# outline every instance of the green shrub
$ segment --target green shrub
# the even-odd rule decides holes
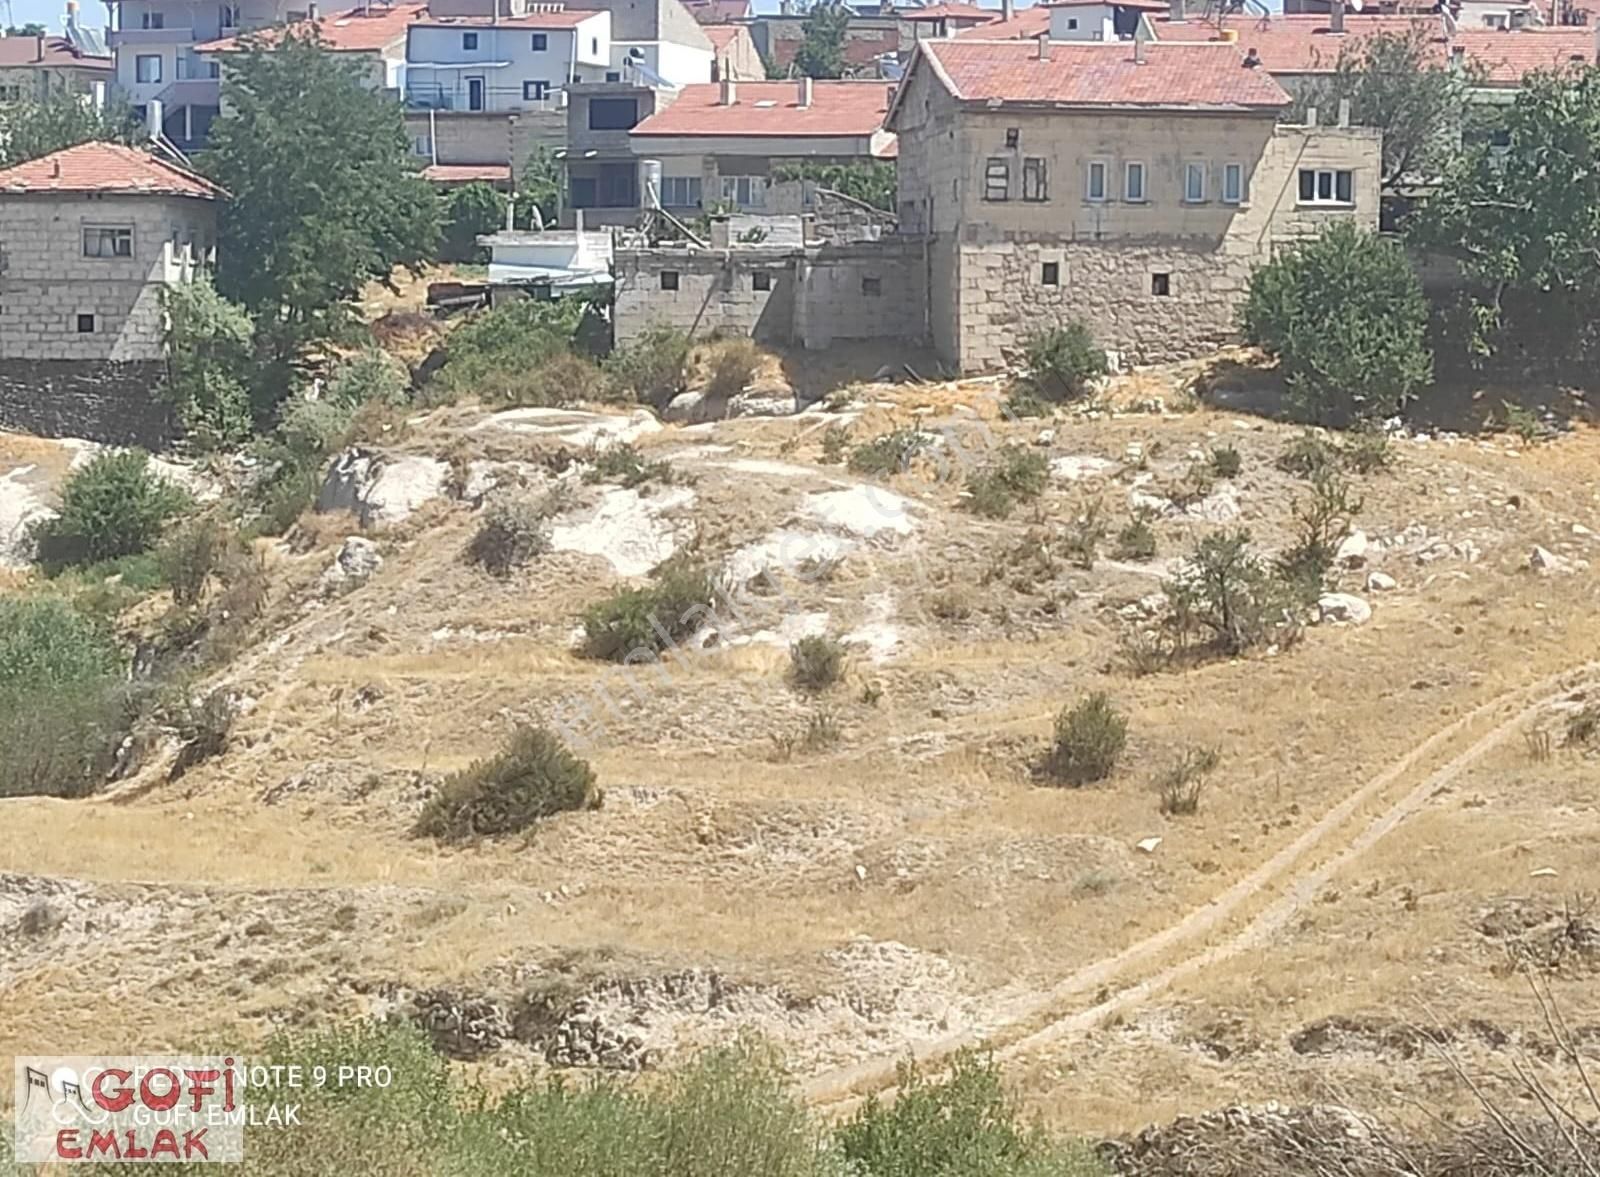
[[[249,437],[253,427],[251,384],[260,377],[253,360],[253,325],[245,310],[218,295],[207,276],[201,275],[194,282],[163,285],[160,292],[166,321],[167,375],[159,394],[174,407],[190,444],[205,451],[234,445]]]
[[[168,774],[169,781],[176,781],[194,767],[225,752],[228,748],[237,711],[234,701],[225,690],[215,690],[200,698],[186,698],[177,720],[178,735],[183,742]]]
[[[1086,504],[1085,508],[1069,525],[1062,538],[1062,551],[1069,561],[1083,570],[1091,570],[1097,557],[1099,544],[1104,538],[1107,528],[1103,518],[1101,502],[1097,499]]]
[[[595,452],[590,458],[590,466],[584,473],[585,482],[615,482],[627,488],[632,488],[651,481],[670,483],[675,480],[675,473],[670,463],[663,459],[647,460],[630,443],[619,443]]]
[[[171,590],[174,602],[182,608],[197,605],[204,595],[207,586],[234,541],[234,536],[215,515],[207,513],[190,520],[174,529],[162,544],[158,554],[162,580]]]
[[[1202,539],[1172,579],[1164,586],[1180,645],[1186,645],[1197,636],[1204,645],[1234,656],[1280,637],[1291,637],[1296,629],[1289,611],[1294,602],[1284,585],[1251,550],[1251,535],[1247,528],[1213,533]]]
[[[968,497],[967,506],[978,514],[993,518],[1003,518],[1009,515],[1017,502],[1036,498],[1048,483],[1048,463],[1043,453],[1015,444],[1004,445],[977,473],[969,477],[967,484]]]
[[[1014,420],[1051,417],[1055,410],[1050,403],[1024,388],[1016,388],[1011,391],[1002,405],[1002,416]]]
[[[915,429],[902,427],[877,437],[852,449],[848,461],[848,468],[853,472],[870,475],[885,476],[902,473],[909,469],[915,457],[930,445],[930,437]]]
[[[520,727],[500,753],[475,763],[446,780],[421,813],[414,828],[415,835],[457,842],[524,831],[539,820],[559,812],[599,807],[600,797],[592,768],[569,751],[560,739],[544,728]]]
[[[1160,812],[1169,815],[1191,815],[1198,812],[1200,800],[1209,774],[1214,771],[1220,760],[1220,753],[1215,747],[1193,747],[1184,749],[1176,760],[1161,773],[1156,782]]]
[[[1338,447],[1317,433],[1307,431],[1298,435],[1277,458],[1275,464],[1282,471],[1308,478],[1323,471],[1336,468],[1340,459]]]
[[[520,370],[496,372],[478,389],[480,395],[494,403],[520,407],[560,407],[587,401],[608,401],[616,399],[616,389],[605,373],[594,361],[571,352],[563,351],[550,356],[533,367]]]
[[[1323,590],[1323,581],[1332,566],[1339,544],[1349,534],[1351,522],[1363,505],[1362,499],[1352,497],[1350,485],[1337,470],[1323,469],[1311,477],[1311,494],[1293,505],[1292,514],[1298,529],[1298,540],[1279,557],[1277,564],[1278,579],[1292,600],[1304,604],[1313,603]]]
[[[0,767],[0,797],[28,794],[80,796],[93,790],[105,776],[124,726],[126,693],[121,674],[121,659],[109,631],[61,598],[0,596]]]
[[[1106,374],[1109,370],[1104,349],[1097,344],[1090,329],[1081,322],[1074,320],[1062,325],[1037,329],[1025,339],[1024,350],[1027,384],[1035,395],[1047,401],[1057,402],[1078,399],[1086,393],[1092,380]]]
[[[790,677],[799,688],[811,691],[821,691],[837,683],[843,675],[845,663],[845,650],[839,642],[826,636],[810,635],[798,640],[790,645]]]
[[[325,395],[332,402],[352,408],[371,403],[400,407],[410,403],[411,382],[409,371],[399,360],[379,348],[369,348],[337,365],[329,379]]]
[[[524,373],[536,370],[568,352],[585,313],[585,304],[573,299],[546,301],[519,299],[473,315],[450,333],[444,348],[445,360],[433,382],[450,394],[479,393],[490,399],[504,398],[503,385],[515,386]]]
[[[1209,462],[1211,471],[1217,478],[1234,478],[1242,471],[1242,457],[1237,449],[1230,444],[1212,448]]]
[[[1141,512],[1118,531],[1116,538],[1116,555],[1118,559],[1128,561],[1142,561],[1154,558],[1158,549],[1157,534],[1151,525],[1149,513]]]
[[[505,225],[507,197],[486,183],[473,182],[448,192],[442,199],[443,236],[440,254],[441,260],[460,263],[473,263],[487,260],[487,251],[477,244],[477,237],[494,233]]]
[[[1242,317],[1245,336],[1279,360],[1289,404],[1304,420],[1335,425],[1396,414],[1432,377],[1432,359],[1424,344],[1429,312],[1418,278],[1401,245],[1364,231],[1352,221],[1338,221],[1313,240],[1287,250],[1254,272]]]
[[[156,544],[169,521],[190,503],[187,493],[149,470],[149,455],[137,450],[103,453],[67,477],[62,487],[60,515],[34,525],[30,532],[38,562],[49,572],[147,552]]]
[[[1113,707],[1106,693],[1095,692],[1071,707],[1063,709],[1056,721],[1053,743],[1044,762],[1044,776],[1057,783],[1079,785],[1103,780],[1111,774],[1125,747],[1127,734],[1127,720]]]
[[[519,494],[496,497],[486,505],[478,528],[468,548],[468,558],[494,576],[504,577],[550,549],[549,521],[550,497]]]
[[[711,615],[717,587],[710,573],[689,556],[673,557],[654,572],[653,584],[640,588],[626,588],[589,607],[583,615],[584,651],[590,657],[621,662],[643,654],[658,656],[675,643],[695,633]]]
[[[1341,449],[1344,463],[1349,470],[1359,474],[1366,474],[1389,468],[1392,462],[1393,450],[1389,436],[1379,429],[1365,429],[1357,431],[1348,437]]]
[[[321,458],[343,447],[349,442],[355,411],[351,405],[327,398],[313,400],[294,396],[283,405],[277,430],[277,437],[296,455]]]
[[[715,401],[725,401],[743,392],[759,370],[762,360],[762,353],[752,340],[745,338],[735,338],[720,341],[712,347],[706,390],[707,397]]]
[[[670,328],[657,327],[647,329],[632,343],[615,351],[605,362],[605,370],[617,385],[641,402],[663,410],[685,387],[690,342],[686,334]]]
[[[849,430],[847,426],[835,424],[825,428],[822,438],[822,461],[827,464],[836,465],[845,462],[849,437]]]

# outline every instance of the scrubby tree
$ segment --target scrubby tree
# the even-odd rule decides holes
[[[45,99],[0,106],[0,167],[8,167],[90,141],[131,142],[140,135],[140,129],[126,105],[110,104],[97,108],[87,97],[64,92],[56,92]]]
[[[479,236],[493,233],[504,226],[507,198],[488,184],[471,183],[451,191],[443,200],[444,233],[440,257],[451,262],[482,262],[487,252],[476,243]]]
[[[795,180],[810,181],[881,210],[893,213],[896,209],[897,171],[893,164],[876,161],[857,161],[846,164],[828,164],[811,161],[801,161],[780,165],[774,169],[773,178],[780,181]]]
[[[515,197],[517,225],[526,228],[544,228],[554,221],[558,213],[563,185],[563,173],[561,161],[547,148],[541,146],[534,149],[525,162],[518,181],[518,189]],[[534,222],[537,209],[538,223]]]
[[[246,440],[252,431],[253,419],[249,386],[253,345],[253,326],[244,309],[224,299],[216,291],[208,277],[202,276],[191,284],[164,287],[163,299],[167,322],[168,375],[161,393],[177,410],[190,441],[203,448],[219,448]]]
[[[803,40],[794,57],[794,67],[803,76],[821,79],[837,79],[843,77],[846,66],[844,47],[851,14],[847,5],[836,0],[824,0],[812,6],[803,23]]]
[[[230,61],[224,81],[224,114],[212,124],[210,149],[200,158],[201,167],[232,196],[223,206],[217,289],[243,305],[255,320],[258,340],[276,360],[287,359],[308,342],[328,337],[347,322],[362,287],[372,280],[388,282],[397,265],[416,270],[436,253],[439,234],[439,202],[414,167],[399,105],[366,86],[361,64],[330,52],[315,33],[251,39]]]
[[[1254,272],[1242,317],[1245,336],[1279,360],[1290,405],[1306,419],[1327,425],[1394,414],[1432,377],[1432,359],[1424,343],[1428,312],[1418,279],[1401,247],[1342,221],[1314,239],[1287,250]]]

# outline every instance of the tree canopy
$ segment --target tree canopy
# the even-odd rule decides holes
[[[439,202],[414,167],[399,105],[364,85],[361,65],[328,51],[314,30],[307,34],[287,33],[271,41],[252,39],[228,64],[223,83],[225,113],[212,124],[209,150],[197,161],[203,170],[232,195],[222,210],[217,285],[221,294],[242,304],[255,320],[258,340],[283,359],[305,342],[326,337],[342,327],[362,287],[371,280],[388,282],[397,265],[416,271],[436,252],[440,230]]]
[[[837,0],[826,0],[811,7],[803,23],[803,40],[794,57],[794,67],[802,76],[824,79],[838,79],[844,75],[846,64],[844,53],[845,39],[851,16],[849,8]]]
[[[134,142],[141,130],[126,106],[108,104],[99,110],[86,97],[57,91],[42,101],[29,101],[0,106],[0,167],[8,167],[90,141]]]

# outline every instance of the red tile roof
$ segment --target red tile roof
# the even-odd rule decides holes
[[[520,16],[503,16],[497,19],[487,15],[479,16],[459,16],[437,17],[425,15],[411,22],[415,27],[501,27],[543,29],[564,29],[573,28],[604,10],[562,10],[530,13]]]
[[[1255,49],[1265,69],[1272,73],[1304,73],[1332,71],[1343,49],[1356,46],[1365,38],[1381,33],[1404,37],[1416,29],[1428,37],[1440,64],[1446,59],[1446,38],[1442,17],[1435,15],[1416,16],[1346,15],[1344,34],[1331,32],[1327,14],[1285,16],[1275,15],[1268,19],[1233,17],[1224,19],[1220,28],[1237,33],[1236,44],[1240,51]],[[1197,18],[1178,23],[1164,17],[1151,21],[1158,42],[1208,42],[1221,40],[1217,24]]]
[[[798,82],[737,82],[735,103],[729,107],[720,104],[720,84],[685,85],[675,102],[636,125],[631,134],[637,137],[664,136],[868,136],[882,127],[890,86],[885,82],[820,80],[813,82],[812,101],[808,107],[798,106]]]
[[[847,27],[842,53],[845,64],[852,72],[859,73],[870,71],[878,59],[885,55],[893,56],[898,52],[900,41],[894,17],[853,17],[851,25]],[[769,55],[774,65],[785,69],[789,67],[803,42],[800,38],[777,38],[769,32]]]
[[[1002,39],[1032,39],[1049,30],[1050,23],[1048,8],[1037,4],[1029,8],[1018,10],[1012,19],[997,21],[957,33],[957,39],[997,40]]]
[[[1482,67],[1490,84],[1515,86],[1521,84],[1527,74],[1542,70],[1559,70],[1579,64],[1592,65],[1596,60],[1596,32],[1592,29],[1577,27],[1543,29],[1525,29],[1513,31],[1480,30],[1459,30],[1451,45],[1464,50],[1466,58]]]
[[[748,27],[743,25],[720,24],[703,26],[702,31],[712,43],[714,49],[720,52],[742,34],[749,36]]]
[[[900,9],[901,18],[911,21],[934,21],[944,19],[989,22],[998,20],[1001,15],[999,10],[982,8],[976,5],[954,2],[933,4],[920,8]]]
[[[31,193],[106,193],[172,195],[211,199],[223,195],[221,190],[199,175],[156,158],[141,150],[107,143],[93,142],[70,148],[0,171],[0,195]]]
[[[103,57],[83,55],[64,38],[55,36],[33,37],[12,36],[0,38],[0,68],[15,68],[31,66],[52,67],[72,67],[112,72],[113,60],[110,56]]]
[[[1144,64],[1135,61],[1133,43],[1054,42],[1048,60],[1038,60],[1036,45],[1016,41],[923,41],[920,47],[950,91],[962,101],[1066,104],[1087,107],[1116,106],[1276,110],[1288,104],[1289,97],[1267,71],[1243,68],[1241,48],[1230,44],[1146,44]]]
[[[304,21],[204,43],[195,48],[202,53],[228,52],[240,50],[247,38],[256,37],[270,45],[288,31],[304,36],[314,25],[329,48],[337,52],[376,52],[405,39],[407,26],[426,16],[427,4],[409,3],[386,8],[376,5],[364,12],[359,7],[321,17],[316,22]]]
[[[753,15],[751,0],[686,0],[685,6],[700,24],[715,25],[750,19]]]
[[[512,178],[510,165],[500,164],[468,165],[445,165],[435,164],[424,168],[422,175],[428,181],[443,185],[454,185],[478,182],[493,184],[508,184]]]

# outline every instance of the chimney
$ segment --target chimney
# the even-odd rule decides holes
[[[1345,32],[1345,23],[1344,0],[1330,0],[1330,33],[1341,34]]]
[[[725,106],[735,105],[737,100],[737,91],[735,80],[731,78],[724,78],[720,85],[720,105]]]
[[[319,10],[316,2],[313,0],[306,6],[307,19],[313,23],[319,18]]]
[[[1133,59],[1135,64],[1142,65],[1146,63],[1146,59],[1145,38],[1139,33],[1135,33],[1133,40]]]
[[[813,81],[810,77],[802,76],[797,81],[797,104],[801,109],[808,108],[812,105],[813,91]]]
[[[1037,47],[1037,59],[1042,62],[1046,62],[1050,61],[1051,40],[1048,31],[1039,35]]]
[[[1002,21],[1009,22],[1014,18],[1015,13],[1014,0],[1002,0],[1001,9],[1001,17]]]
[[[40,35],[36,37],[36,56],[35,61],[41,64],[44,60],[44,37]]]
[[[1184,23],[1186,20],[1186,9],[1185,0],[1170,0],[1169,7],[1169,21],[1172,23]]]
[[[60,161],[58,160],[52,162],[52,178],[60,178],[61,174],[61,168]]]

